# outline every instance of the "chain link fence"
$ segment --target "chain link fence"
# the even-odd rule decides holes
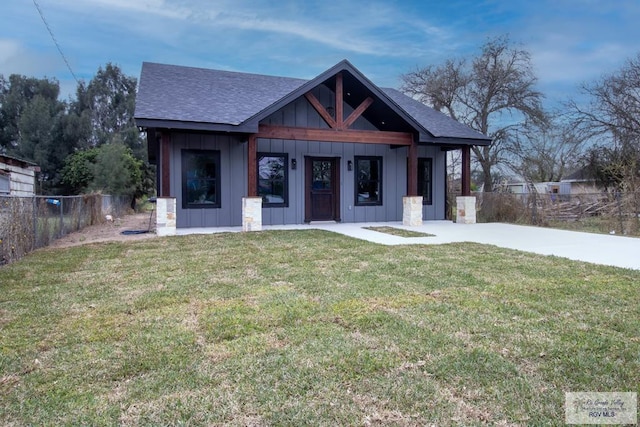
[[[79,196],[44,196],[24,197],[0,196],[0,265],[18,260],[31,251],[48,245],[54,240],[90,225],[104,223],[106,215],[121,216],[129,209],[130,197],[124,197],[95,194]]]
[[[502,193],[478,193],[473,194],[476,198],[477,222],[501,222],[541,226],[545,226],[576,230],[638,236],[640,232],[640,192],[632,193],[608,192],[581,194],[546,194],[534,193],[524,194]],[[455,202],[456,194],[449,194],[449,202],[455,214]]]

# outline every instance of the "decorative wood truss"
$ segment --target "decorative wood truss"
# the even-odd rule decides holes
[[[307,92],[304,96],[328,125],[330,129],[307,128],[260,124],[258,133],[250,136],[248,147],[249,151],[248,156],[249,165],[254,165],[256,160],[256,138],[351,143],[383,144],[409,147],[408,178],[408,194],[413,195],[417,194],[417,146],[412,134],[407,132],[356,130],[350,128],[375,100],[369,96],[344,119],[344,93],[342,73],[336,74],[335,95],[335,118],[320,102],[311,92]],[[248,170],[248,196],[257,196],[257,180],[255,168],[250,166]]]
[[[366,143],[408,146],[413,143],[413,134],[405,132],[373,131],[355,130],[350,128],[375,100],[369,96],[344,120],[344,94],[342,73],[336,74],[335,101],[335,119],[311,92],[307,92],[304,96],[328,125],[330,129],[325,129],[263,125],[259,126],[258,138],[267,138],[297,140],[310,140],[324,142]]]

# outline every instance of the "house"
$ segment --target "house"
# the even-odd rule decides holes
[[[311,80],[204,69],[144,62],[142,66],[136,103],[135,118],[137,125],[147,132],[149,161],[157,165],[159,214],[178,227],[197,227],[250,226],[294,224],[316,221],[364,222],[398,221],[411,217],[420,221],[444,219],[446,191],[446,150],[462,149],[467,196],[469,191],[469,151],[471,146],[491,144],[489,138],[393,89],[379,88],[345,59]],[[170,201],[166,212],[160,204],[162,198]]]
[[[35,195],[35,173],[40,170],[35,163],[30,162],[9,156],[0,154],[0,196],[9,196],[30,197]]]

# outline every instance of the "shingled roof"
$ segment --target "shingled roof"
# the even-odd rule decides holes
[[[486,145],[490,143],[490,138],[413,99],[394,89],[378,88],[346,60],[337,64],[314,79],[310,80],[179,66],[144,62],[142,68],[136,103],[135,118],[138,126],[253,133],[257,132],[258,122],[269,114],[301,96],[340,71],[346,71],[378,99],[382,100],[386,108],[390,108],[419,133],[421,142],[432,142]]]

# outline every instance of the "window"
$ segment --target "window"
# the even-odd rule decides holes
[[[6,174],[0,172],[0,194],[9,194],[10,192],[10,175]]]
[[[418,187],[418,195],[423,197],[423,205],[432,205],[432,158],[418,158],[418,177],[417,181]]]
[[[288,207],[288,158],[287,154],[262,153],[258,153],[257,158],[257,163],[258,195],[262,197],[263,201],[263,207]]]
[[[382,157],[359,157],[355,156],[355,174],[356,184],[355,205],[359,206],[374,205],[382,205]]]
[[[184,209],[195,208],[218,208],[221,206],[220,199],[220,151],[196,150],[182,150],[182,206]]]

